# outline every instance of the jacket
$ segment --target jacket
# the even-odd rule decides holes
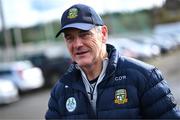
[[[91,105],[86,92],[84,84],[82,81],[80,70],[76,69],[75,64],[72,64],[68,70],[62,78],[56,83],[51,92],[51,96],[48,105],[49,107],[44,118],[49,119],[111,119],[116,118],[114,119],[145,118],[180,118],[180,110],[179,110],[172,94],[166,82],[162,76],[160,71],[156,67],[134,59],[125,57],[119,55],[118,51],[111,45],[107,45],[107,49],[109,61],[106,71],[106,73],[101,83],[97,87],[97,92],[96,111],[94,112]]]

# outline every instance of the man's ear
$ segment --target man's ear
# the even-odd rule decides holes
[[[108,36],[108,30],[106,25],[103,25],[101,29],[102,37],[102,42],[105,43],[106,43]]]

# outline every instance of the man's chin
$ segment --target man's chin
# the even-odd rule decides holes
[[[87,67],[91,65],[93,63],[91,62],[84,61],[80,61],[76,63],[81,67]]]

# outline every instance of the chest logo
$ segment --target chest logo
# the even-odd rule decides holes
[[[73,112],[75,109],[77,105],[76,106],[76,101],[74,97],[71,97],[67,99],[66,104],[66,108],[69,112]]]
[[[116,89],[115,96],[114,103],[119,104],[124,104],[128,102],[127,93],[126,89],[118,89],[117,91]]]

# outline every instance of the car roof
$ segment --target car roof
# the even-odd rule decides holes
[[[0,63],[0,70],[8,70],[21,69],[28,68],[33,66],[31,62],[26,60],[22,60],[24,61],[18,61],[6,62]]]

